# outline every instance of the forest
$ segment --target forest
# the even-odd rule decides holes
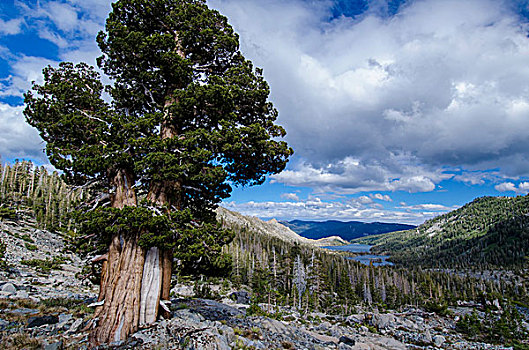
[[[440,314],[448,313],[448,307],[470,302],[480,306],[488,314],[486,323],[477,320],[471,315],[462,319],[457,327],[470,338],[498,342],[527,336],[521,328],[522,321],[519,310],[525,310],[529,302],[527,277],[517,270],[510,274],[498,274],[491,278],[472,276],[451,271],[417,266],[410,268],[403,265],[377,267],[364,265],[349,259],[348,253],[337,253],[310,245],[297,244],[261,233],[253,231],[252,227],[223,223],[234,234],[219,247],[226,258],[223,268],[194,269],[186,267],[183,256],[176,252],[174,257],[176,269],[171,283],[192,283],[199,280],[205,281],[199,290],[202,296],[213,298],[219,297],[207,287],[211,283],[229,283],[237,288],[251,292],[252,305],[249,312],[279,318],[285,306],[304,314],[314,311],[345,316],[359,306],[375,310],[402,310],[412,306]],[[73,214],[82,201],[90,201],[83,192],[65,184],[57,172],[49,172],[26,161],[3,165],[0,185],[1,195],[2,220],[16,221],[21,212],[30,213],[36,217],[40,227],[57,232],[70,240],[69,250],[88,255],[95,253],[80,248],[78,237],[84,234],[77,231],[80,226]],[[502,328],[501,332],[491,333],[492,329]],[[503,311],[498,313],[498,305]],[[501,324],[511,325],[501,328]]]
[[[521,269],[526,267],[529,250],[529,195],[513,197],[484,197],[478,198],[458,209],[432,219],[415,229],[400,232],[389,235],[381,235],[358,240],[358,242],[374,245],[373,251],[379,253],[383,252],[391,255],[391,260],[403,265],[419,265],[432,268],[449,268],[483,270],[490,269]]]

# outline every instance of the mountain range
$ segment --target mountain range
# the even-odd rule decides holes
[[[319,239],[332,236],[338,236],[347,241],[367,236],[375,235],[397,231],[407,230],[416,228],[416,226],[404,224],[386,223],[377,222],[369,223],[354,221],[343,222],[334,220],[326,221],[311,221],[293,220],[291,221],[281,221],[280,223],[286,226],[301,236],[310,239]]]

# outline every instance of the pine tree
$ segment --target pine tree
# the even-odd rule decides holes
[[[27,121],[38,129],[46,143],[46,151],[51,163],[64,172],[64,177],[72,184],[91,187],[96,193],[95,209],[87,208],[81,231],[98,236],[109,248],[100,260],[104,261],[99,300],[104,302],[93,315],[99,321],[90,336],[91,343],[95,345],[125,338],[143,324],[153,323],[164,308],[163,301],[169,298],[173,253],[192,268],[227,266],[220,248],[231,237],[217,225],[213,210],[222,199],[230,195],[231,185],[257,185],[265,181],[265,175],[282,171],[292,151],[285,143],[274,139],[285,135],[284,129],[274,123],[278,113],[268,100],[269,88],[262,75],[239,51],[238,37],[222,15],[208,8],[203,0],[118,0],[112,6],[104,32],[99,33],[97,40],[103,54],[98,60],[99,67],[114,81],[112,87],[105,87],[95,69],[85,64],[61,63],[58,68],[44,69],[44,84],[35,86],[25,96]],[[110,91],[111,104],[102,99],[104,89]],[[107,207],[97,206],[105,200],[111,204]]]

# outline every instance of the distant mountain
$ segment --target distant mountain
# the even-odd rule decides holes
[[[339,237],[329,237],[325,239],[309,239],[301,236],[281,223],[274,219],[268,221],[264,221],[256,217],[246,216],[239,213],[231,211],[222,207],[218,207],[216,211],[217,213],[217,219],[228,227],[243,227],[262,234],[278,238],[284,241],[292,243],[304,244],[314,246],[334,246],[348,244]]]
[[[392,261],[410,266],[421,265],[427,267],[456,268],[471,268],[480,269],[525,266],[529,260],[529,196],[519,196],[517,197],[485,197],[479,198],[458,209],[430,220],[415,229],[356,240],[355,243],[362,243],[375,245],[371,252],[389,254]]]
[[[295,220],[291,221],[281,221],[282,224],[288,227],[293,231],[306,238],[313,239],[319,239],[334,236],[338,236],[347,241],[361,237],[380,234],[397,231],[412,229],[416,227],[412,225],[374,222],[375,223],[367,223],[355,221],[344,222],[335,220],[319,222],[315,221],[310,221]]]

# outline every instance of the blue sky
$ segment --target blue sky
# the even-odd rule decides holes
[[[287,130],[287,140],[296,152],[284,173],[272,176],[264,186],[236,190],[223,206],[263,218],[324,220],[328,219],[417,223],[455,208],[483,195],[526,195],[529,191],[529,1],[467,0],[266,0],[209,0],[208,4],[227,16],[241,38],[241,51],[262,69],[272,89],[271,99],[281,114],[278,120]],[[40,81],[42,67],[62,61],[84,61],[94,65],[99,52],[94,40],[110,9],[110,0],[5,0],[0,3],[0,151],[3,161],[23,158],[46,164],[42,143],[36,131],[24,123],[22,95],[34,81]]]

